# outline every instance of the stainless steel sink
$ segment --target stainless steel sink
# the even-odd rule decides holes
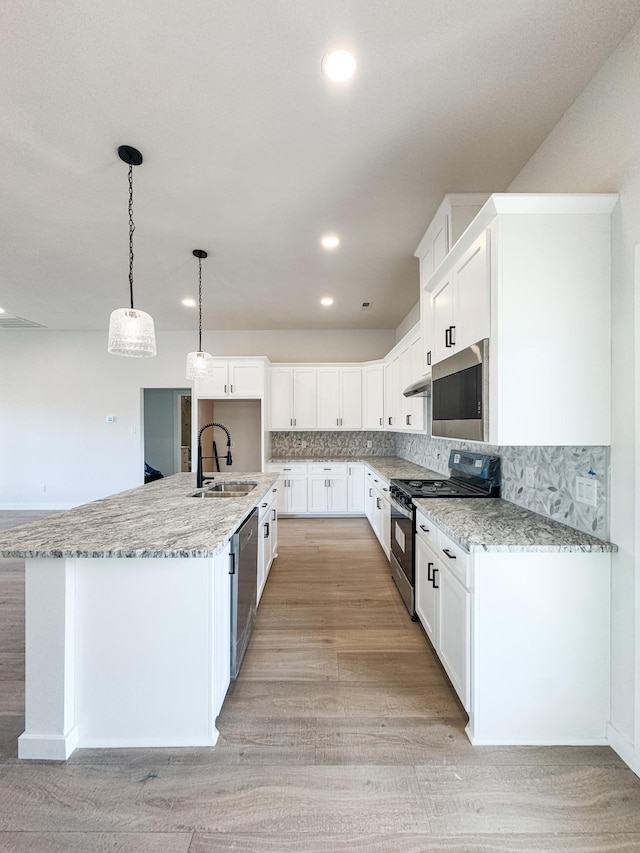
[[[199,498],[226,498],[246,496],[256,487],[257,483],[253,481],[228,481],[216,483],[204,489],[194,492],[189,496]]]

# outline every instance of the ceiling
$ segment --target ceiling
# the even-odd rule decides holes
[[[117,157],[116,147],[126,143],[141,149],[145,162],[134,170],[135,306],[151,313],[158,329],[197,329],[197,310],[182,307],[181,298],[197,295],[197,264],[191,249],[203,248],[211,254],[203,263],[203,327],[210,329],[330,329],[395,328],[418,299],[418,268],[413,252],[445,192],[503,191],[640,16],[640,0],[225,0],[64,0],[4,0],[0,7],[0,184],[0,305],[7,312],[53,329],[107,329],[110,311],[128,304],[127,166]],[[326,50],[348,46],[359,62],[356,77],[342,86],[327,82],[319,67]],[[328,253],[318,245],[322,233],[339,233],[342,246]],[[336,299],[331,309],[318,304],[325,294]]]

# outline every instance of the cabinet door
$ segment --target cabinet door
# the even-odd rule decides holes
[[[283,472],[279,477],[275,484],[277,491],[276,505],[278,513],[286,513],[288,509],[287,505],[288,487],[284,484],[288,483],[287,474]]]
[[[408,399],[409,406],[410,426],[411,429],[422,431],[425,427],[425,397],[415,396]],[[422,337],[418,337],[410,344],[410,354],[412,381],[416,381],[424,374],[423,349]]]
[[[362,428],[362,367],[341,368],[340,404],[340,428],[345,429],[355,430]]]
[[[438,561],[437,574],[439,584],[438,613],[438,643],[437,648],[440,659],[466,711],[470,710],[470,641],[471,595],[446,566]]]
[[[454,307],[452,277],[450,274],[432,291],[433,331],[433,364],[454,353],[450,339],[451,335],[450,329],[454,326]]]
[[[454,288],[457,301],[455,327],[453,335],[456,350],[462,349],[490,336],[490,276],[488,242],[489,231],[487,230],[476,240],[454,268]]]
[[[348,494],[347,507],[349,512],[364,512],[365,506],[365,483],[364,466],[361,464],[350,464],[348,471]]]
[[[400,423],[399,406],[400,367],[400,359],[398,354],[385,366],[384,379],[385,421],[385,429],[397,431],[401,425]]]
[[[438,224],[434,232],[432,243],[432,253],[433,271],[435,271],[442,262],[448,253],[450,248],[449,241],[449,213],[443,215],[442,219]]]
[[[323,513],[327,511],[328,488],[329,481],[325,475],[315,474],[308,476],[308,503],[307,501],[308,512],[315,513]]]
[[[383,428],[384,422],[383,370],[383,364],[363,368],[363,427],[367,430],[379,430]]]
[[[421,304],[420,308],[421,320],[422,344],[422,360],[421,364],[423,373],[430,373],[431,367],[433,360],[433,339],[434,335],[433,322],[433,311],[431,293],[423,290],[421,293]]]
[[[222,360],[214,360],[212,376],[207,379],[196,380],[197,396],[214,397],[226,397],[228,394],[228,366],[226,361]]]
[[[239,397],[259,397],[263,396],[264,390],[264,364],[257,362],[252,363],[241,361],[235,362],[231,361],[228,368],[229,392],[232,396]]]
[[[298,429],[316,429],[316,368],[295,368],[293,379],[293,398],[294,404],[293,413],[294,427]]]
[[[340,428],[340,371],[336,368],[317,368],[317,425],[318,429],[335,430]]]
[[[307,512],[307,474],[299,475],[289,477],[288,482],[289,482],[287,503],[289,512],[299,514]]]
[[[266,581],[267,565],[270,553],[270,548],[267,540],[269,531],[268,516],[260,520],[258,535],[257,586],[256,597],[256,604],[259,604],[263,589]]]
[[[270,371],[270,388],[271,430],[290,430],[293,426],[293,369],[272,367]]]
[[[437,601],[438,595],[437,580],[433,581],[434,575],[433,570],[436,564],[436,557],[420,536],[415,536],[415,605],[416,611],[427,634],[434,647],[437,648]]]
[[[348,509],[348,476],[338,476],[332,475],[328,481],[329,485],[327,492],[327,511],[334,512],[346,513]]]

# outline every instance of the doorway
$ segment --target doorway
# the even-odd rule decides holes
[[[145,464],[167,476],[183,471],[191,471],[191,388],[145,388],[143,392],[143,448]]]

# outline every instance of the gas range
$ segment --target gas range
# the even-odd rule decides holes
[[[500,457],[457,450],[451,450],[449,461],[451,473],[450,478],[438,477],[426,479],[392,479],[390,483],[390,492],[392,499],[408,509],[412,508],[413,498],[473,498],[500,497]]]

